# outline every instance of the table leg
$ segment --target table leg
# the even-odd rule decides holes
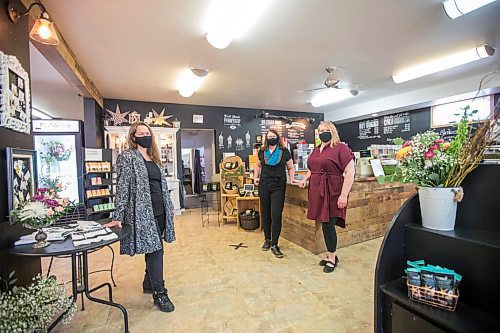
[[[89,291],[88,284],[88,255],[85,250],[82,255],[83,257],[83,281],[85,296],[91,301],[115,307],[119,309],[123,314],[124,319],[125,333],[129,333],[128,326],[128,317],[127,310],[121,305],[117,303],[112,302],[111,287],[110,283],[103,284],[94,288]],[[110,301],[105,300],[93,297],[90,293],[102,287],[106,286],[107,284],[110,292]]]

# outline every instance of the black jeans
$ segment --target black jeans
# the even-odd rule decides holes
[[[162,236],[164,231],[166,215],[164,214],[155,217],[157,227],[158,235],[160,238],[162,245],[162,249],[158,250],[154,252],[145,254],[145,264],[146,262],[145,278],[150,280],[153,291],[162,291],[164,287],[163,270],[163,257],[164,253]]]
[[[322,222],[322,229],[324,237],[324,238],[328,252],[332,252],[330,253],[336,252],[337,244],[337,235],[335,227],[338,218],[336,217],[331,217],[329,221],[330,222]]]
[[[284,207],[286,183],[282,181],[266,180],[262,180],[259,189],[259,193],[261,208],[261,216],[262,224],[266,240],[271,240],[271,245],[278,245],[278,242],[281,231],[282,223],[282,212]]]

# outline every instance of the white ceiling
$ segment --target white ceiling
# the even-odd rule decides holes
[[[244,37],[233,42],[227,49],[219,50],[210,46],[204,37],[203,23],[210,1],[188,0],[152,0],[148,1],[118,0],[58,0],[42,0],[45,6],[68,43],[104,98],[112,98],[203,105],[212,105],[299,111],[325,112],[328,119],[337,120],[372,113],[374,104],[381,110],[435,99],[438,91],[440,98],[472,91],[478,85],[481,75],[500,67],[500,49],[493,57],[438,74],[397,85],[392,82],[391,75],[398,69],[439,56],[485,43],[500,48],[500,0],[453,21],[444,14],[441,0],[424,0],[412,1],[390,0],[379,1],[367,0],[345,1],[321,0],[274,0],[257,25]],[[322,86],[326,74],[323,68],[328,65],[340,65],[346,68],[344,83],[360,84],[364,91],[355,98],[320,108],[313,108],[309,103],[313,93],[302,93],[298,91]],[[179,73],[189,66],[209,68],[211,72],[201,89],[190,98],[183,98],[176,92],[176,83]],[[500,79],[493,79],[486,86],[500,86]]]

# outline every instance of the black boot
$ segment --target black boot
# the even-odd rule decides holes
[[[144,279],[142,285],[143,289],[143,293],[145,293],[149,294],[153,293],[153,290],[150,279],[147,273],[146,273],[144,277]]]
[[[271,245],[271,241],[266,239],[263,245],[262,246],[262,251],[268,251],[270,249]]]
[[[274,255],[278,258],[282,258],[283,256],[283,254],[278,246],[279,245],[273,245],[272,247],[271,245],[271,250]]]
[[[163,312],[170,312],[174,311],[175,308],[173,304],[169,298],[167,292],[167,290],[163,288],[163,290],[159,291],[154,291],[153,294],[153,300],[155,305]]]

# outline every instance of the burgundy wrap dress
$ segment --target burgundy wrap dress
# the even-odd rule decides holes
[[[343,143],[338,143],[334,147],[326,146],[321,153],[319,148],[315,148],[308,160],[308,168],[312,172],[309,180],[308,199],[308,211],[307,218],[313,220],[324,222],[328,222],[333,217],[338,217],[336,225],[345,229],[346,212],[347,208],[339,209],[337,203],[340,196],[344,180],[343,173],[350,161],[354,159],[354,155],[349,147]]]

